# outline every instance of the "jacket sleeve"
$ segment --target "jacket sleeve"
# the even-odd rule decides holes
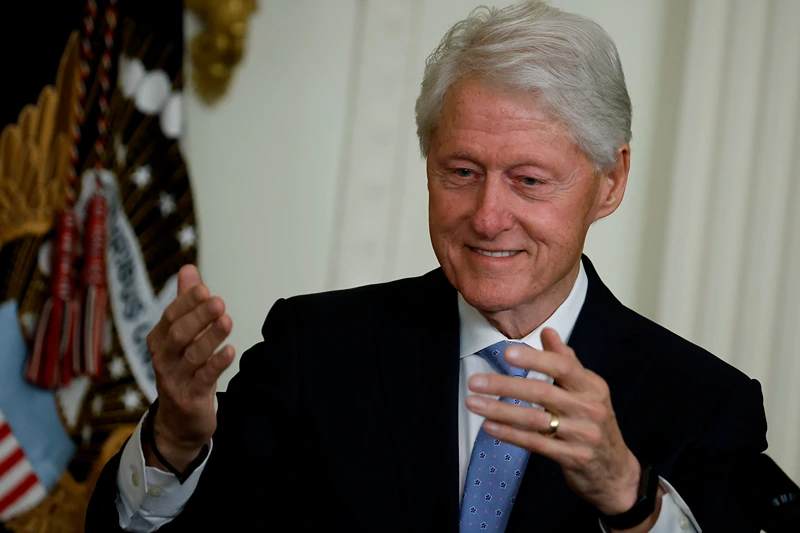
[[[673,473],[670,480],[688,505],[704,533],[726,532],[757,533],[761,531],[760,517],[756,514],[757,503],[752,490],[752,471],[742,465],[751,464],[767,446],[766,437],[766,421],[760,385],[756,380],[741,379],[719,404],[701,435],[684,450],[678,460],[679,467]]]

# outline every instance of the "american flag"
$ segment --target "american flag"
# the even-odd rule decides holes
[[[34,471],[14,433],[0,410],[0,523],[5,521],[35,506],[46,496],[47,492]]]
[[[41,502],[62,476],[74,452],[75,446],[62,424],[53,392],[36,388],[25,381],[23,375],[28,350],[19,329],[16,302],[12,300],[0,303],[0,524],[15,516],[19,515]]]

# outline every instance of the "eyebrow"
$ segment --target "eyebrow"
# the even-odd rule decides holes
[[[467,152],[458,151],[452,153],[446,154],[443,159],[450,160],[454,159],[458,159],[470,161],[479,164],[477,159],[471,154]]]
[[[469,161],[482,167],[486,166],[468,152],[461,151],[457,151],[445,155],[442,159],[443,161],[460,160]],[[534,167],[550,174],[554,174],[554,170],[551,168],[533,159],[524,159],[519,162],[514,163],[508,166],[508,168],[530,167]]]

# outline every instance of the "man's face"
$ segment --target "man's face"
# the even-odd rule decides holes
[[[430,234],[435,253],[447,277],[470,304],[487,314],[539,309],[543,321],[566,298],[577,273],[586,234],[592,222],[613,212],[621,199],[627,175],[627,151],[624,152],[624,177],[595,173],[592,161],[578,148],[563,125],[548,115],[533,96],[496,92],[475,78],[467,78],[451,86],[444,98],[439,125],[432,136],[427,159]]]

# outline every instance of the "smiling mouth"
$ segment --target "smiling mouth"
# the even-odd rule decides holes
[[[514,256],[520,254],[523,250],[509,251],[490,251],[468,246],[471,250],[478,253],[488,257],[509,257]]]

